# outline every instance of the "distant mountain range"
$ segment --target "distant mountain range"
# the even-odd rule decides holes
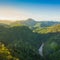
[[[16,24],[20,24],[25,25],[31,27],[48,27],[53,25],[60,24],[60,22],[56,21],[36,21],[33,19],[30,18],[26,20],[14,21],[14,22],[6,20],[0,20],[0,23],[9,24],[15,25]]]

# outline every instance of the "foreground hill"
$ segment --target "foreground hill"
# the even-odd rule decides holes
[[[15,26],[7,28],[8,27],[0,27],[0,40],[2,43],[3,41],[5,45],[9,48],[12,53],[13,56],[17,57],[22,60],[36,60],[34,59],[40,60],[41,59],[39,53],[38,54],[38,49],[41,44],[41,42],[38,37],[39,37],[39,34],[35,33],[33,33],[31,29],[30,29],[26,26],[21,25],[19,26]]]
[[[43,34],[42,43],[44,43],[43,51],[44,59],[47,60],[60,60],[60,53],[59,55],[60,51],[60,24],[56,24],[58,25],[54,25],[49,27],[40,28],[34,31],[35,32],[40,33],[38,34]]]
[[[59,57],[60,55],[59,53],[60,53],[60,32],[56,32],[56,33],[49,33],[44,36],[44,41],[45,41],[44,48],[43,48],[43,52],[45,57],[46,57],[46,59],[48,59],[48,60],[60,60],[60,57]],[[59,58],[58,57],[59,57]]]
[[[4,44],[0,42],[0,60],[19,60],[19,59],[13,56],[12,55],[12,54],[9,50]]]
[[[52,59],[56,60],[60,60],[60,56],[59,58],[60,54],[59,55],[60,51],[60,25],[54,25],[56,26],[49,27],[48,30],[45,31],[48,32],[44,35],[44,39],[43,43],[45,41],[43,52],[44,52],[45,58],[46,56],[48,60],[54,60]]]

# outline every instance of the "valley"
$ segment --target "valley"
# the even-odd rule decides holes
[[[59,55],[60,51],[60,22],[56,21],[36,21],[33,19],[30,18],[26,20],[10,22],[6,21],[7,22],[3,21],[1,22],[0,20],[0,44],[1,42],[0,46],[1,44],[0,51],[1,49],[0,56],[0,60],[5,60],[3,59],[8,60],[60,60],[60,53]],[[43,50],[43,54],[42,55],[42,50]],[[40,50],[38,49],[41,48]],[[42,48],[43,46],[43,49]]]

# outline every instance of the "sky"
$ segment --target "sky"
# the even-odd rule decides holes
[[[0,0],[0,20],[9,20],[13,21],[18,20],[25,20],[29,18],[30,18],[40,21],[60,21],[60,0]]]

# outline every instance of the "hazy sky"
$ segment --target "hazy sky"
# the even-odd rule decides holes
[[[50,20],[55,21],[60,21],[60,0],[0,0],[0,19],[4,20],[8,19],[6,20],[23,20],[28,18],[32,18],[36,20],[43,20],[41,21],[45,20],[43,21],[48,20],[46,21]]]

